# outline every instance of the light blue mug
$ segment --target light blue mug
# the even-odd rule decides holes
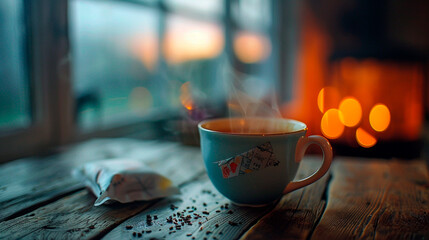
[[[304,123],[294,120],[278,118],[224,118],[204,121],[198,124],[201,141],[202,153],[208,176],[218,191],[234,203],[241,206],[263,206],[278,200],[282,195],[315,182],[319,179],[328,171],[332,161],[332,147],[324,137],[315,135],[306,137],[307,127]],[[310,144],[317,144],[323,151],[323,163],[319,170],[312,175],[302,180],[293,181],[300,163],[307,148]]]

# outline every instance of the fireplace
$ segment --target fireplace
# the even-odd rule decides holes
[[[284,103],[282,107],[282,114],[308,123],[311,134],[320,134],[330,139],[337,154],[376,157],[390,157],[413,158],[420,156],[425,137],[423,133],[428,111],[428,75],[429,37],[426,13],[429,8],[429,3],[422,1],[412,1],[410,5],[402,1],[383,1],[375,3],[371,1],[330,1],[322,6],[318,1],[305,1],[300,19],[301,24],[300,43],[297,59],[297,68],[294,81],[292,100]]]

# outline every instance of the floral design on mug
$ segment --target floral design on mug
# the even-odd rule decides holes
[[[278,166],[280,162],[276,158],[272,146],[270,142],[266,142],[234,157],[233,157],[217,162],[222,172],[223,178],[230,178],[249,173],[262,169],[269,167],[273,167]]]

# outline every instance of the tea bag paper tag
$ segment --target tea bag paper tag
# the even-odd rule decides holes
[[[280,162],[276,158],[272,146],[270,142],[266,142],[247,151],[236,156],[217,162],[222,172],[223,178],[230,178],[260,170],[269,167],[273,167],[278,166]]]

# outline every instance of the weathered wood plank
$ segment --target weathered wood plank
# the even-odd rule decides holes
[[[132,216],[151,205],[157,201],[126,204],[116,204],[107,206],[93,207],[95,198],[86,190],[82,190],[26,214],[7,221],[3,221],[0,225],[0,239],[23,238],[43,238],[66,239],[93,238],[117,225],[126,219]],[[182,184],[203,173],[204,169],[199,148],[181,146],[173,152],[169,151],[164,151],[158,155],[162,158],[155,157],[147,164],[172,179],[175,184]]]
[[[9,219],[21,215],[42,205],[55,200],[65,195],[76,191],[84,187],[81,183],[71,177],[71,169],[76,166],[85,162],[98,159],[120,157],[138,159],[147,162],[156,162],[175,151],[181,145],[170,143],[145,142],[128,139],[100,139],[90,141],[77,146],[63,154],[42,158],[38,158],[24,159],[0,165],[0,204],[3,208],[0,212],[0,221]]]
[[[428,173],[423,161],[352,161],[336,161],[333,170],[333,179],[330,187],[327,207],[312,237],[314,239],[348,239],[352,238],[375,239],[418,239],[429,238],[429,182]]]
[[[259,220],[241,239],[251,240],[258,239],[306,239],[322,214],[326,201],[322,199],[329,177],[329,172],[323,177],[311,185],[295,191],[284,196],[275,208],[275,209]],[[312,174],[320,167],[322,161],[312,158],[307,158],[302,162],[296,178],[301,179]]]
[[[233,205],[215,189],[205,173],[201,178],[188,184],[181,189],[182,194],[174,199],[165,199],[152,207],[127,220],[117,227],[104,237],[104,239],[123,239],[134,238],[133,234],[147,239],[151,238],[160,239],[236,239],[252,225],[262,216],[272,209],[274,205],[261,208],[246,208]],[[147,221],[149,215],[152,221]],[[172,221],[168,220],[171,216]],[[155,215],[157,219],[153,219]]]
[[[1,171],[0,192],[0,204],[3,208],[0,212],[0,220],[9,219],[19,215],[27,209],[36,208],[40,205],[66,193],[75,191],[83,188],[83,185],[69,176],[69,172],[62,168],[56,168],[52,169],[51,165],[56,166],[55,161],[48,159],[44,161],[40,159],[19,160],[15,163],[0,167]]]

